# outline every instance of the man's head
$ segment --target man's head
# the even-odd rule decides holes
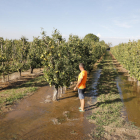
[[[82,63],[80,63],[79,66],[80,71],[84,70],[84,64]]]

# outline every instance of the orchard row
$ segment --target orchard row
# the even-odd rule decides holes
[[[105,51],[107,47],[107,43],[106,45],[104,41],[99,41],[99,39],[96,35],[90,34],[87,35],[82,39],[75,35],[70,35],[67,41],[63,38],[62,37],[58,30],[54,30],[51,37],[47,36],[43,30],[41,40],[38,36],[38,38],[34,38],[32,42],[28,42],[28,40],[24,37],[23,37],[19,40],[3,40],[3,38],[0,38],[1,49],[0,52],[0,74],[5,75],[16,71],[20,71],[19,72],[21,76],[21,72],[30,68],[32,73],[34,68],[44,67],[44,75],[49,84],[54,86],[57,92],[59,87],[64,87],[64,86],[68,87],[72,81],[75,81],[79,72],[79,63],[84,63],[85,67],[86,70],[90,72],[93,68],[93,64],[102,56]]]
[[[130,76],[136,78],[139,82],[140,80],[140,40],[136,41],[134,41],[132,42],[119,44],[119,45],[112,48],[111,49],[112,54],[115,56],[115,57],[123,66],[125,68],[129,71],[130,75]]]

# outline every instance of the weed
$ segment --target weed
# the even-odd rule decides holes
[[[37,77],[17,87],[10,89],[5,90],[1,92],[0,93],[0,110],[2,106],[14,104],[13,103],[18,100],[23,98],[23,97],[28,95],[32,93],[38,89],[38,87],[45,85],[47,85],[47,81],[46,83],[44,76],[41,76]]]
[[[121,102],[120,95],[119,95],[115,81],[115,79],[117,75],[117,73],[113,66],[113,64],[109,55],[107,53],[104,57],[104,60],[100,63],[99,68],[102,64],[102,72],[97,86],[98,92],[97,102],[96,106],[96,110],[90,117],[90,119],[94,119],[96,122],[97,127],[95,133],[94,131],[94,136],[98,138],[101,137],[103,137],[104,133],[104,129],[103,126],[107,126],[113,123],[116,123],[116,126],[120,126],[122,125],[121,117],[121,113],[120,111],[123,106],[123,103]]]
[[[92,136],[94,138],[102,138],[103,137],[105,133],[105,129],[101,126],[97,126],[99,127],[95,127],[97,128],[93,131]]]

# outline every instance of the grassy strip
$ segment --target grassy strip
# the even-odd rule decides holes
[[[45,80],[44,76],[40,76],[38,77],[37,77],[21,85],[10,89],[6,89],[6,90],[0,92],[0,111],[4,111],[2,109],[2,107],[13,104],[13,103],[19,99],[21,99],[25,96],[30,95],[40,87],[48,84],[47,83]]]
[[[123,107],[123,104],[120,98],[116,84],[115,79],[117,75],[117,71],[114,68],[114,67],[111,56],[110,56],[107,52],[102,61],[98,66],[100,68],[102,68],[102,70],[100,78],[98,82],[97,88],[98,92],[97,103],[95,104],[95,108],[93,109],[93,113],[90,117],[89,115],[90,122],[91,122],[95,123],[97,127],[94,130],[92,134],[92,137],[95,139],[103,139],[101,138],[113,139],[113,135],[119,139],[126,138],[134,137],[128,133],[130,132],[128,131],[127,130],[123,136],[122,135],[122,134],[118,132],[118,129],[126,127],[124,128],[129,129],[136,129],[140,132],[135,126],[127,122],[122,116],[121,111]],[[117,133],[117,137],[116,135]]]

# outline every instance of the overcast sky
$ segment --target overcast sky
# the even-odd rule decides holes
[[[130,40],[128,39],[135,40],[140,39],[140,0],[0,0],[0,37],[11,39],[19,39],[23,35],[27,37],[31,42],[34,35],[35,37],[40,36],[41,28],[42,26],[47,33],[47,35],[51,35],[53,28],[57,28],[63,36],[63,37],[68,38],[69,34],[75,34],[81,36],[79,37],[84,37],[87,33],[92,33],[99,36],[101,41],[102,39],[108,42],[112,42],[113,46],[118,44],[122,42],[126,42]]]

